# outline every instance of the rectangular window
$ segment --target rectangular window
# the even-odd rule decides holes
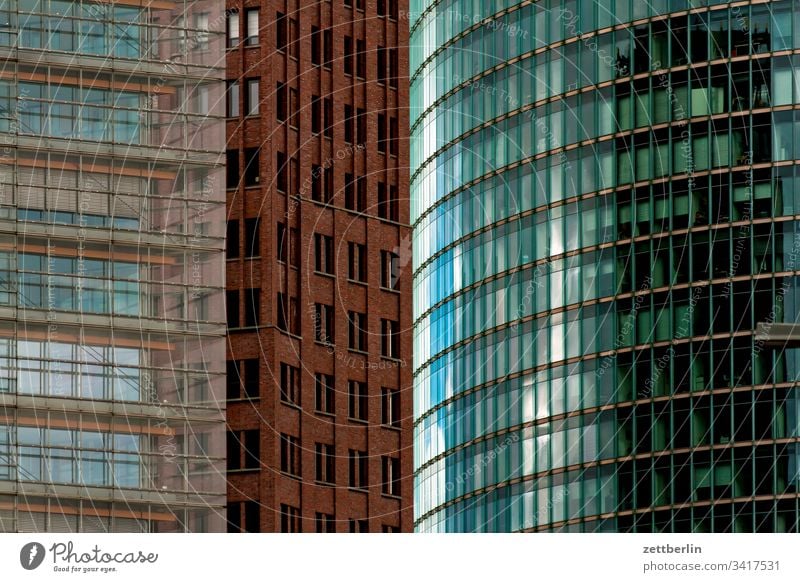
[[[247,148],[245,151],[245,186],[247,187],[258,186],[260,179],[260,171],[259,148]]]
[[[393,156],[397,156],[399,153],[399,133],[398,122],[397,118],[393,117],[390,120],[390,154]]]
[[[227,529],[228,533],[260,533],[259,512],[259,502],[251,500],[242,502],[229,502],[227,509]],[[244,518],[242,518],[242,512],[244,512]],[[244,527],[241,526],[244,522]]]
[[[283,13],[279,12],[276,15],[276,50],[280,52],[284,52],[288,45],[288,18]]]
[[[245,221],[245,256],[249,258],[260,256],[260,238],[259,234],[260,230],[260,218],[247,218]]]
[[[319,412],[330,414],[334,414],[335,410],[335,381],[333,376],[325,374],[316,374],[315,379],[315,410]]]
[[[281,401],[297,406],[300,406],[300,368],[285,363],[281,363],[280,367],[281,371],[280,383],[281,397]]]
[[[354,138],[354,124],[355,124],[353,107],[348,104],[344,104],[344,140],[348,143],[352,143]]]
[[[400,426],[400,390],[387,388],[383,387],[381,393],[381,421],[383,425],[396,428]]]
[[[255,430],[233,431],[228,431],[227,436],[227,466],[228,470],[252,469],[260,469],[260,430]]]
[[[350,311],[348,314],[348,345],[349,349],[363,352],[367,352],[367,317],[365,313]]]
[[[354,49],[352,37],[348,36],[344,36],[344,45],[343,66],[345,75],[352,75],[353,71],[353,53]]]
[[[226,258],[230,259],[239,258],[239,220],[232,219],[227,221],[226,238]]]
[[[332,67],[333,57],[333,32],[329,29],[325,29],[323,36],[323,66],[329,69]]]
[[[239,86],[239,81],[227,81],[226,100],[226,116],[230,118],[239,117],[239,101],[240,97]]]
[[[240,178],[239,165],[239,150],[227,150],[226,155],[226,189],[236,189],[238,186]]]
[[[367,58],[366,45],[366,41],[360,39],[356,41],[357,54],[356,57],[356,74],[357,78],[364,79],[366,76],[366,62]]]
[[[358,108],[356,115],[357,143],[361,145],[365,145],[367,140],[367,117],[366,110],[362,108]]]
[[[277,298],[277,326],[280,330],[297,335],[299,326],[297,306],[297,302],[296,298],[288,298],[285,293],[278,293]]]
[[[334,270],[333,245],[333,238],[316,232],[315,236],[315,271],[320,273],[333,274]]]
[[[288,123],[290,127],[297,127],[299,104],[299,98],[297,89],[293,88],[289,88],[288,95],[288,108],[289,112],[288,119]]]
[[[311,61],[313,65],[318,66],[322,64],[321,32],[317,26],[311,26]]]
[[[349,519],[349,529],[350,533],[369,533],[368,520],[362,519]]]
[[[399,274],[400,269],[399,264],[399,256],[393,252],[387,251],[381,251],[381,288],[397,290],[398,286]]]
[[[382,318],[381,323],[382,356],[387,358],[398,359],[399,357],[399,322]]]
[[[385,81],[387,69],[387,49],[382,46],[377,46],[377,74],[376,76],[377,82],[382,84]]]
[[[231,329],[236,329],[240,327],[239,298],[239,294],[238,290],[228,290],[226,293],[226,304],[227,326]]]
[[[288,108],[287,89],[285,84],[279,81],[276,85],[276,117],[277,121],[282,122],[286,121]]]
[[[280,434],[280,470],[285,473],[295,476],[300,476],[300,462],[301,458],[300,451],[299,438],[285,434]]]
[[[277,225],[277,242],[276,249],[278,262],[287,262],[289,244],[286,225],[280,221]]]
[[[312,165],[311,172],[311,194],[312,200],[319,202],[327,202],[324,197],[324,186],[325,172],[321,166],[317,165]]]
[[[279,192],[287,192],[288,188],[288,176],[289,172],[288,165],[288,160],[286,154],[279,151],[276,155],[276,163],[277,167],[276,172],[276,187]]]
[[[237,361],[233,360],[227,361],[227,400],[238,400],[243,398],[252,399],[259,397],[259,359],[246,359]]]
[[[389,50],[389,57],[388,61],[389,65],[389,83],[390,87],[394,88],[398,88],[399,71],[398,50],[397,48],[393,48]]]
[[[234,47],[239,45],[240,17],[238,11],[229,11],[227,19],[227,47]]]
[[[328,345],[334,345],[334,310],[333,306],[317,303],[315,306],[315,340]]]
[[[396,496],[400,496],[400,459],[392,457],[384,456],[382,459],[382,493],[385,495]]]
[[[315,521],[316,533],[335,533],[335,526],[334,515],[316,512],[315,517]]]
[[[324,129],[324,136],[327,138],[333,138],[333,98],[325,98],[324,101],[323,121]]]
[[[367,276],[367,250],[365,245],[354,242],[348,242],[349,258],[348,278],[352,281],[361,282],[366,282]]]
[[[280,504],[280,529],[281,533],[301,533],[300,512],[299,508],[291,506],[287,504]]]
[[[378,114],[377,119],[377,148],[378,152],[385,153],[386,151],[387,131],[386,118],[385,114]]]
[[[366,452],[352,449],[349,449],[349,488],[364,489],[368,487],[368,461]]]
[[[367,383],[350,380],[348,384],[349,392],[349,418],[366,422],[368,419],[368,404]]]
[[[335,458],[334,445],[323,443],[315,443],[315,480],[322,483],[335,483]]]
[[[319,96],[313,95],[311,101],[311,132],[318,135],[322,130],[323,121],[322,116],[322,101]]]
[[[259,44],[259,10],[256,8],[249,8],[245,10],[246,22],[246,40],[245,44],[248,46],[254,46]]]
[[[259,325],[260,317],[260,288],[252,288],[245,290],[245,327],[254,327]]]
[[[259,95],[259,79],[257,78],[246,79],[246,92],[245,99],[246,97],[245,107],[246,115],[257,115],[259,111],[260,96]]]

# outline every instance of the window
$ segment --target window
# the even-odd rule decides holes
[[[357,143],[361,145],[365,145],[367,138],[367,121],[366,110],[362,108],[358,108],[356,113],[357,133]]]
[[[382,459],[382,493],[385,495],[396,496],[400,496],[400,459],[392,457],[384,456]]]
[[[260,218],[245,218],[245,255],[247,258],[260,256],[260,238],[259,234],[260,228]]]
[[[330,414],[334,414],[335,410],[335,382],[333,376],[325,374],[316,374],[315,379],[315,410],[319,412]]]
[[[239,85],[238,81],[227,81],[226,100],[226,116],[230,118],[238,117],[240,113],[239,108],[239,100],[240,98]]]
[[[349,529],[350,533],[369,533],[368,520],[360,519],[349,519]]]
[[[317,26],[311,26],[311,63],[316,66],[318,66],[322,64],[321,32]]]
[[[280,513],[281,517],[280,522],[280,529],[281,533],[297,533],[301,532],[300,519],[300,509],[286,504],[280,504]]]
[[[381,251],[381,287],[396,290],[398,287],[399,275],[400,271],[399,262],[399,256],[393,252],[387,251]]]
[[[245,10],[246,24],[246,35],[245,44],[248,46],[254,46],[259,44],[259,10],[256,8],[249,8]]]
[[[259,325],[260,317],[260,288],[250,288],[245,291],[245,327],[254,327]]]
[[[356,57],[356,74],[357,78],[364,79],[366,76],[366,62],[367,58],[366,45],[366,41],[360,39],[356,41],[357,52]]]
[[[280,434],[280,470],[285,473],[295,476],[300,476],[300,447],[298,438],[287,434]]]
[[[195,37],[191,46],[196,50],[201,51],[207,51],[209,46],[208,44],[209,36],[209,12],[199,12],[194,14],[194,29],[193,33]]]
[[[315,271],[320,273],[333,274],[334,270],[333,245],[333,241],[332,237],[317,233],[314,235],[315,241]]]
[[[232,219],[227,221],[226,236],[226,258],[231,259],[239,258],[239,220]]]
[[[227,508],[227,529],[228,533],[260,533],[259,505],[258,501],[249,500],[242,502],[229,502]],[[241,516],[244,512],[244,517]]]
[[[377,125],[378,138],[377,139],[377,150],[382,153],[386,152],[387,131],[386,120],[386,116],[383,114],[378,114]]]
[[[245,151],[245,186],[248,187],[256,186],[259,184],[260,176],[259,148],[247,148]]]
[[[334,515],[317,512],[315,515],[315,519],[316,533],[335,533],[335,524]]]
[[[278,261],[285,263],[287,261],[289,244],[286,225],[280,221],[277,225],[277,242],[276,249]]]
[[[292,58],[297,58],[297,53],[299,49],[298,44],[298,38],[299,32],[297,19],[286,17],[283,13],[279,12],[276,15],[276,50],[280,52],[287,52]]]
[[[377,46],[377,73],[376,78],[378,83],[382,83],[385,81],[387,69],[387,49],[382,46]]]
[[[333,306],[317,303],[315,306],[315,340],[322,343],[330,345],[334,345],[334,310]]]
[[[397,88],[398,86],[399,71],[398,50],[397,48],[390,48],[389,51],[389,57],[388,61],[389,65],[389,85],[393,88]]]
[[[287,93],[287,88],[285,84],[279,81],[276,86],[276,119],[281,122],[285,121],[287,117],[288,104]]]
[[[245,110],[247,115],[257,115],[259,111],[260,96],[259,95],[259,79],[257,78],[246,79]]]
[[[249,399],[259,398],[259,359],[247,359],[236,361],[227,361],[227,400],[236,400],[244,398]]]
[[[362,282],[366,282],[367,274],[366,245],[353,242],[349,242],[348,245],[349,254],[348,277],[351,281]]]
[[[325,137],[332,137],[333,129],[333,100],[330,98],[322,98],[318,96],[312,96],[312,103],[311,113],[312,121],[312,132],[318,134],[324,131]]]
[[[352,380],[348,382],[349,405],[348,410],[349,418],[366,422],[368,419],[368,404],[367,383]]]
[[[348,36],[344,36],[344,54],[343,58],[344,74],[347,75],[352,75],[353,71],[353,50],[354,50],[352,37]]]
[[[315,480],[324,483],[335,483],[335,458],[334,445],[322,443],[315,443]]]
[[[367,352],[367,318],[366,314],[353,311],[348,312],[349,333],[348,335],[349,341],[348,345],[349,349],[363,352]]]
[[[240,178],[239,165],[239,150],[227,150],[226,155],[226,189],[236,189],[238,186]]]
[[[345,174],[345,208],[363,213],[366,209],[366,177],[361,176],[354,180],[353,174]]]
[[[377,0],[377,12],[378,16],[389,16],[390,19],[395,20],[398,18],[398,4],[397,0]]]
[[[298,406],[300,405],[300,368],[281,362],[280,367],[281,372],[280,382],[281,401],[287,403]]]
[[[383,387],[381,391],[381,421],[383,425],[396,428],[400,426],[400,390]]]
[[[280,330],[297,335],[299,330],[299,322],[298,317],[297,302],[296,298],[287,298],[286,293],[278,293],[277,298],[277,326]]]
[[[288,189],[288,176],[289,172],[288,167],[288,160],[286,154],[279,151],[276,155],[277,174],[276,179],[276,187],[278,191],[286,193]]]
[[[393,117],[390,120],[390,154],[393,156],[397,156],[399,153],[399,135],[398,122],[397,118]]]
[[[227,470],[256,469],[260,468],[260,430],[229,430],[227,434]]]
[[[329,29],[325,29],[323,37],[323,49],[324,53],[323,66],[326,68],[330,69],[332,65],[333,57],[333,32]]]
[[[400,529],[399,526],[387,524],[383,524],[382,527],[382,533],[400,533]]]
[[[397,221],[397,204],[394,196],[392,196],[392,192],[396,193],[396,187],[389,187],[383,182],[378,182],[377,188],[378,192],[378,214],[379,218]]]
[[[227,324],[228,328],[234,329],[239,328],[240,324],[239,301],[239,294],[238,290],[228,290],[226,293],[226,306]]]
[[[381,323],[382,357],[397,359],[399,358],[399,340],[398,336],[399,332],[399,322],[382,318]]]
[[[240,25],[240,17],[238,11],[229,11],[227,18],[227,47],[237,47],[240,41],[239,37]]]
[[[368,485],[368,461],[366,452],[352,449],[349,449],[349,488],[366,489]]]
[[[355,123],[353,107],[349,104],[345,104],[344,109],[344,133],[345,131],[344,140],[348,143],[352,143],[354,138],[354,125]]]

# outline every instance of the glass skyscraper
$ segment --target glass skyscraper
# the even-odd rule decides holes
[[[0,303],[0,531],[172,532],[224,530],[224,308],[223,303],[225,199],[221,157],[225,141],[222,106],[224,67],[224,4],[215,0],[114,1],[1,0],[0,11]]]
[[[798,334],[780,328],[788,344],[775,339],[778,324],[795,323],[800,309],[800,196],[798,108],[800,91],[800,4],[787,1],[736,4],[679,0],[411,1],[411,182],[414,262],[415,524],[418,531],[675,531],[679,532],[798,531],[798,381]]]

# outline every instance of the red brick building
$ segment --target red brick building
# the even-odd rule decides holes
[[[229,0],[227,69],[228,199],[227,303],[229,330],[228,371],[228,531],[294,532],[412,531],[411,281],[407,141],[408,116],[406,3],[395,0],[267,1]]]

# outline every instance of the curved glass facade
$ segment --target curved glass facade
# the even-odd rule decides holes
[[[553,0],[533,2],[411,1],[411,178],[414,264],[415,524],[418,531],[696,531],[797,531],[800,452],[800,353],[793,343],[776,345],[769,330],[776,324],[795,323],[800,313],[800,33],[800,4],[788,0],[747,4],[677,0]]]
[[[0,0],[0,240],[0,531],[171,532],[225,530],[224,315],[223,303],[225,199],[222,159],[225,143],[222,106],[224,89],[224,4],[215,0],[141,2],[134,0],[103,2],[48,0]]]

